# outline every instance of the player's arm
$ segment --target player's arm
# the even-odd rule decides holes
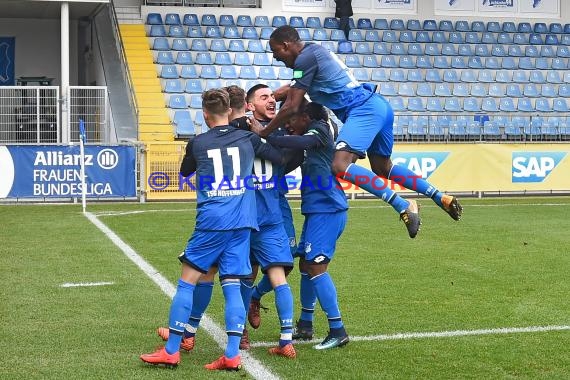
[[[261,139],[258,135],[252,133],[250,138],[253,146],[256,157],[266,160],[278,165],[285,165],[287,157],[280,148],[275,147]]]
[[[294,170],[302,164],[304,160],[304,151],[302,150],[282,149],[286,157],[285,172],[286,174]]]
[[[267,138],[267,141],[274,146],[293,149],[309,149],[318,147],[323,145],[322,142],[318,136],[313,134],[308,133],[301,136],[287,135],[289,136],[271,136]]]
[[[186,177],[195,172],[197,167],[197,163],[193,154],[193,143],[194,139],[192,137],[188,142],[186,147],[186,151],[180,166],[180,173],[185,177]]]

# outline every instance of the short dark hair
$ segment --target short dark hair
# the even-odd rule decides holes
[[[234,109],[242,109],[245,105],[245,91],[240,87],[236,85],[231,85],[223,88],[229,95],[230,107]]]
[[[288,25],[283,25],[274,30],[270,36],[270,38],[278,42],[297,42],[301,41],[299,34],[295,28]]]
[[[202,95],[202,107],[207,111],[213,114],[218,115],[222,115],[229,111],[230,106],[230,102],[229,95],[224,89],[212,89],[205,91]]]
[[[269,86],[261,83],[253,86],[247,91],[246,99],[248,103],[252,101],[254,96],[255,92],[261,89],[269,88]]]
[[[302,109],[301,113],[308,115],[311,120],[317,120],[328,121],[328,113],[324,106],[314,102],[310,102]]]

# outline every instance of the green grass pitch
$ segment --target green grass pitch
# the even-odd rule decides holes
[[[262,315],[262,326],[257,330],[250,329],[251,342],[257,344],[250,353],[277,377],[287,379],[570,379],[570,301],[570,236],[569,231],[570,197],[532,198],[464,199],[464,220],[455,223],[429,200],[421,198],[423,225],[418,237],[412,240],[394,212],[377,201],[351,201],[347,227],[338,244],[330,272],[336,284],[345,326],[354,340],[345,347],[324,352],[314,350],[311,344],[297,344],[297,360],[268,356],[266,344],[277,340],[279,327],[272,294],[261,302],[270,309]],[[166,325],[170,299],[81,213],[81,205],[18,205],[0,205],[0,378],[9,379],[171,379],[252,378],[247,372],[211,374],[202,367],[223,352],[205,330],[199,329],[195,351],[182,354],[182,362],[175,371],[144,365],[137,356],[154,350],[161,342],[154,332],[157,326]],[[132,204],[113,203],[89,204],[88,209],[174,285],[181,270],[177,258],[192,231],[195,215],[193,202]],[[220,287],[216,286],[208,313],[218,325],[223,326],[223,305]],[[502,328],[521,329],[503,335],[493,331],[483,335],[440,336],[434,333]],[[320,339],[327,334],[325,313],[316,309],[316,334]],[[299,274],[296,268],[290,277],[298,315]],[[63,288],[62,283],[112,282],[105,286]],[[532,326],[560,326],[552,331],[525,331]],[[297,201],[292,202],[299,231],[302,221]],[[429,333],[422,337],[396,339],[395,334]]]

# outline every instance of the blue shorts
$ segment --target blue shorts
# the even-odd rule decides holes
[[[293,267],[293,258],[289,246],[289,240],[285,231],[283,224],[260,226],[260,231],[252,231],[251,236],[251,249],[252,263],[259,264],[264,274],[268,268],[278,266],[287,267]]]
[[[394,141],[393,134],[393,122],[394,116],[393,111],[388,102],[376,93],[361,105],[350,110],[336,140],[336,149],[348,151],[356,154],[361,158],[365,158],[365,151],[370,155],[391,156]]]
[[[289,203],[284,194],[280,194],[279,199],[279,203],[282,214],[283,219],[283,223],[288,239],[288,243],[292,256],[296,253],[297,249],[297,245],[292,213]]]
[[[345,227],[347,216],[346,210],[333,213],[326,213],[306,214],[300,239],[298,250],[298,255],[305,258],[309,263],[320,264],[330,262],[334,256],[337,240],[341,235]]]
[[[219,269],[219,275],[220,279],[229,278],[242,278],[250,276],[252,272],[249,257],[251,229],[247,228],[225,231],[205,231],[195,230],[190,238],[184,251],[179,257],[179,260],[189,265],[195,269],[203,273],[207,273],[210,267],[216,263]]]

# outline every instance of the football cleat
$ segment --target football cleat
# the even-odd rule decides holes
[[[345,345],[349,342],[349,336],[345,333],[344,335],[338,336],[331,336],[329,332],[329,335],[319,344],[314,346],[315,349],[319,350],[323,350],[332,348],[337,347],[341,347]]]
[[[293,359],[296,357],[296,352],[294,348],[292,343],[290,343],[282,347],[280,346],[273,347],[269,349],[269,354],[273,355],[277,355]]]
[[[244,350],[249,350],[250,348],[249,336],[248,331],[247,329],[244,329],[241,336],[239,345],[239,349]]]
[[[186,337],[188,338],[183,338],[181,342],[180,347],[186,351],[191,351],[194,347],[195,341],[195,337]],[[165,327],[159,327],[157,330],[157,334],[165,341],[167,341],[169,336],[169,328]]]
[[[180,353],[178,352],[171,354],[167,353],[164,347],[162,347],[153,353],[140,355],[140,357],[143,362],[148,363],[154,365],[163,365],[167,367],[176,367],[180,362]]]
[[[442,204],[443,208],[454,220],[458,221],[461,219],[463,208],[460,204],[455,196],[447,195],[443,195],[441,199]]]
[[[415,200],[409,200],[409,205],[407,209],[400,213],[400,218],[405,224],[409,234],[410,238],[415,238],[420,228],[421,223],[421,219],[419,213],[419,206]]]
[[[248,315],[248,321],[252,328],[257,329],[260,325],[261,323],[260,310],[262,307],[265,311],[267,309],[260,304],[260,300],[258,299],[252,298],[249,306]]]
[[[314,330],[312,327],[308,327],[300,326],[300,321],[297,321],[296,325],[293,331],[292,339],[295,340],[309,340],[313,339]]]
[[[226,358],[228,357],[223,356],[211,363],[205,365],[204,368],[211,370],[221,370],[236,371],[240,370],[242,366],[241,363],[241,357],[242,356],[238,355],[231,359]]]

